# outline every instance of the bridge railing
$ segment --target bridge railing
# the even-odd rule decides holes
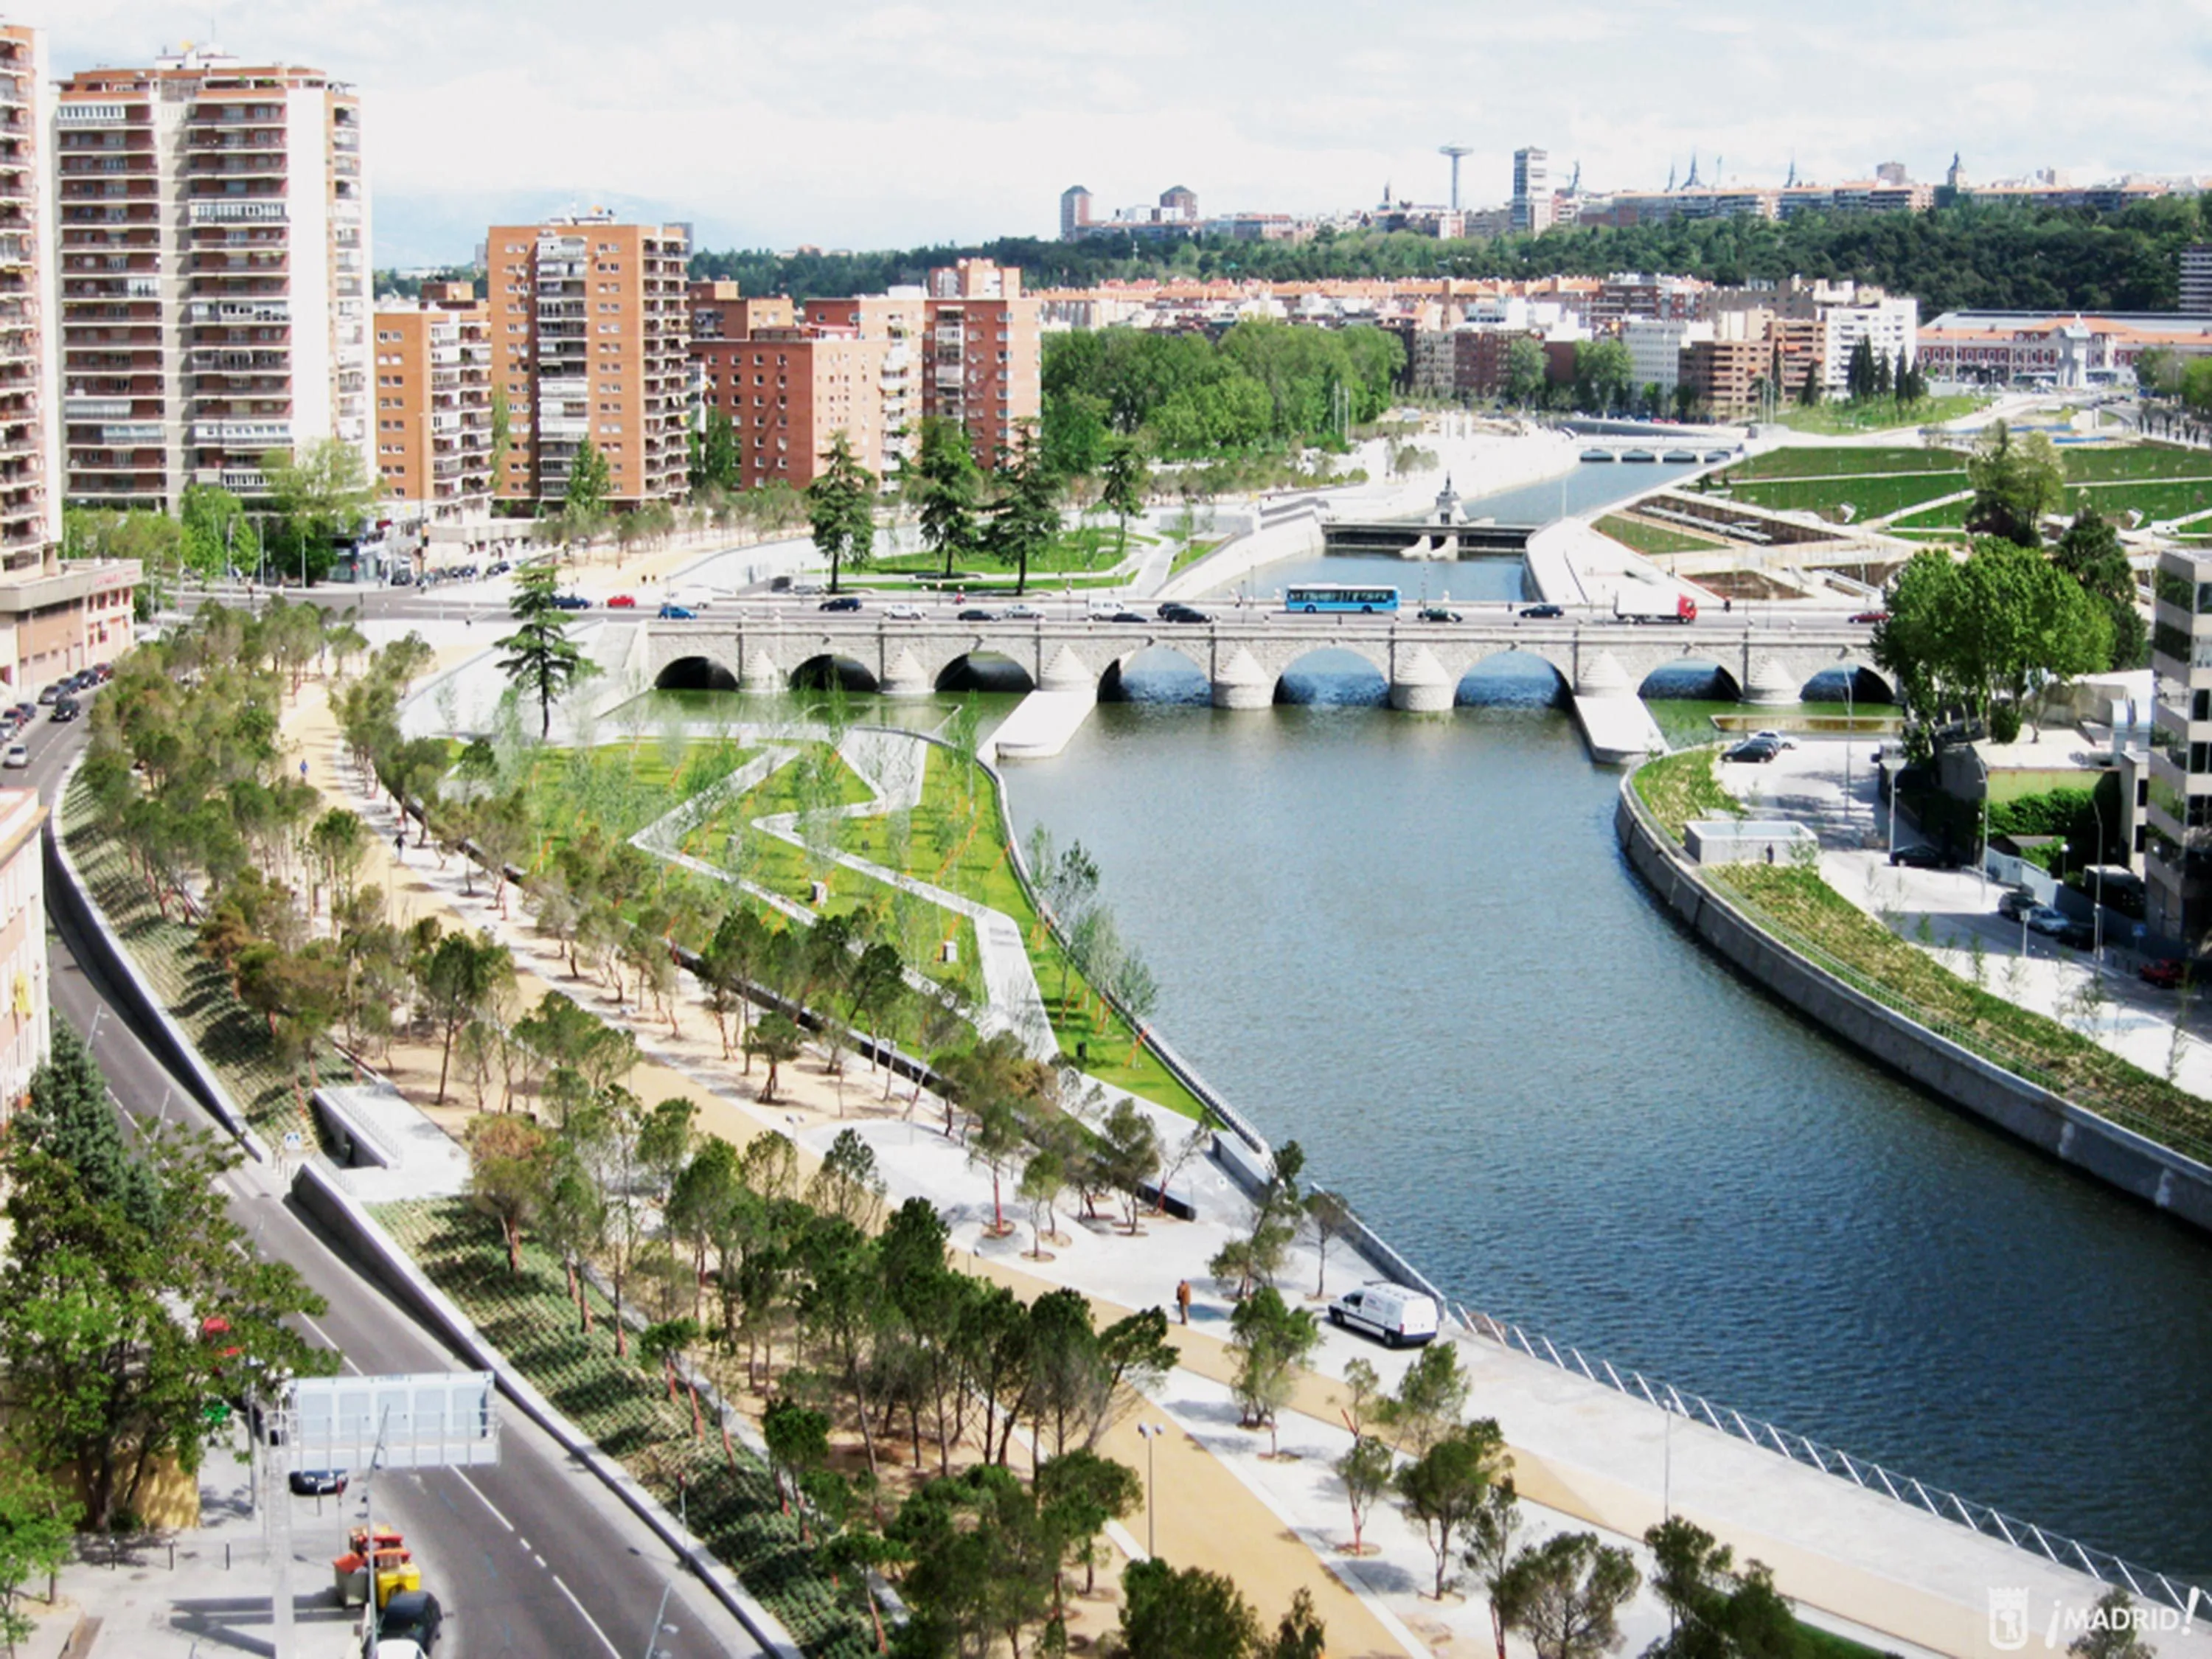
[[[1462,1324],[1478,1336],[1657,1408],[1876,1493],[2107,1583],[2119,1585],[2138,1598],[2185,1612],[2198,1607],[2212,1608],[2212,1591],[2151,1569],[1936,1486],[1644,1375],[1586,1357],[1574,1346],[1459,1305],[1455,1310]]]

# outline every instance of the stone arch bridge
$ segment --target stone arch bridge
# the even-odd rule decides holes
[[[1829,620],[1738,619],[1634,624],[1605,617],[1523,622],[1502,615],[1443,624],[1351,616],[1297,617],[1272,612],[1227,614],[1205,624],[1118,623],[1070,619],[957,623],[949,618],[902,622],[863,614],[641,621],[627,661],[656,686],[717,672],[747,691],[783,691],[803,672],[830,661],[857,666],[885,696],[928,696],[971,657],[1002,658],[1021,668],[1037,689],[1093,697],[1130,658],[1155,647],[1177,651],[1208,678],[1215,706],[1239,709],[1272,705],[1280,678],[1301,659],[1320,651],[1346,651],[1371,665],[1387,683],[1393,708],[1429,713],[1451,708],[1460,681],[1481,661],[1510,653],[1546,661],[1576,696],[1633,696],[1652,672],[1674,665],[1711,665],[1729,678],[1740,698],[1753,703],[1794,703],[1809,680],[1836,669],[1874,672],[1868,627]]]

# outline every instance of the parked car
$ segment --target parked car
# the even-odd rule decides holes
[[[664,603],[659,609],[657,614],[660,619],[689,620],[696,618],[696,612],[688,607],[672,603]]]
[[[888,619],[903,621],[924,621],[926,614],[921,607],[909,604],[898,604],[889,607],[885,613]]]
[[[2031,930],[2045,936],[2058,937],[2071,923],[2072,920],[2063,912],[2052,907],[2038,904],[2029,908],[2025,916],[2026,926]]]
[[[1855,624],[1878,624],[1887,621],[1889,613],[1882,610],[1869,610],[1852,614],[1849,620]]]
[[[2078,950],[2092,950],[2098,942],[2098,932],[2094,923],[2075,919],[2069,919],[2066,924],[2054,936],[2059,944]]]
[[[1798,746],[1794,738],[1777,731],[1764,729],[1751,733],[1752,739],[1771,743],[1779,750],[1794,750]]]
[[[2038,902],[2032,892],[2025,889],[2015,888],[2008,890],[2001,896],[1997,907],[1999,915],[2006,920],[2016,921],[2023,920],[2027,914],[2037,907]]]
[[[957,619],[965,622],[992,622],[998,619],[996,613],[988,609],[971,607],[958,611]]]
[[[1043,620],[1044,613],[1036,607],[1024,604],[1018,604],[1009,607],[1001,613],[1003,620]]]
[[[1328,1318],[1337,1326],[1373,1335],[1391,1349],[1407,1345],[1419,1346],[1433,1340],[1439,1332],[1438,1310],[1432,1297],[1387,1281],[1374,1281],[1335,1297],[1328,1310]]]
[[[2138,970],[2139,977],[2148,983],[2158,988],[2174,989],[2179,988],[2188,975],[2188,965],[2179,959],[2163,958],[2144,963]]]
[[[823,612],[858,612],[863,608],[860,596],[846,594],[834,596],[821,602],[817,609]]]
[[[435,1594],[422,1590],[400,1590],[391,1595],[379,1622],[379,1633],[381,1639],[412,1641],[427,1654],[433,1650],[442,1621],[442,1610]]]
[[[403,566],[393,568],[390,576],[390,585],[396,587],[407,587],[416,585],[416,578],[411,568]]]
[[[1779,752],[1778,748],[1769,743],[1754,738],[1738,743],[1724,751],[1723,757],[1725,761],[1738,763],[1770,763]]]
[[[486,577],[495,577],[508,573],[513,568],[509,561],[501,559],[494,561],[486,567]]]
[[[1893,866],[1921,869],[1942,869],[1955,867],[1957,860],[1937,848],[1924,844],[1895,849],[1890,855],[1889,862]]]
[[[808,597],[821,594],[824,590],[821,582],[811,580],[790,580],[786,590],[795,596]],[[770,587],[775,587],[773,580]]]
[[[27,702],[21,702],[14,706],[13,712],[20,724],[27,724],[36,718],[39,705]]]
[[[112,679],[113,671],[111,664],[104,661],[93,665],[93,672],[100,683],[106,684]]]
[[[635,594],[623,593],[610,597],[606,601],[607,608],[631,609],[636,606],[637,602]]]
[[[1558,619],[1564,617],[1564,608],[1556,604],[1540,603],[1522,607],[1516,614],[1521,619]]]
[[[65,722],[76,720],[82,714],[82,706],[74,696],[65,696],[58,699],[52,710],[50,719],[56,722]]]
[[[556,594],[551,601],[555,607],[563,611],[574,611],[589,610],[591,602],[582,596],[569,594]]]
[[[42,706],[52,706],[62,693],[63,689],[59,681],[44,687],[38,695],[37,702]]]
[[[289,1491],[295,1495],[312,1497],[343,1495],[347,1489],[349,1475],[342,1470],[293,1470],[289,1476]]]
[[[1464,620],[1461,613],[1439,605],[1425,605],[1420,608],[1418,613],[1419,619],[1428,622],[1448,623],[1457,623]]]
[[[10,769],[26,768],[29,763],[29,751],[27,744],[17,742],[8,744],[3,755],[0,753],[0,764]]]

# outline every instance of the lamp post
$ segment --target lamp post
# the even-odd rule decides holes
[[[677,1633],[677,1626],[664,1622],[665,1614],[672,1589],[672,1583],[664,1583],[664,1588],[649,1635],[644,1659],[665,1659],[671,1650],[660,1645],[661,1636]]]
[[[1153,1445],[1157,1438],[1165,1432],[1164,1425],[1139,1425],[1138,1431],[1146,1442],[1146,1513],[1147,1528],[1146,1548],[1148,1558],[1156,1558],[1156,1515]]]

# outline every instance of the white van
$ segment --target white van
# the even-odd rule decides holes
[[[1334,1325],[1374,1335],[1389,1347],[1427,1344],[1439,1334],[1439,1313],[1433,1297],[1388,1281],[1374,1281],[1334,1299],[1328,1316]]]

